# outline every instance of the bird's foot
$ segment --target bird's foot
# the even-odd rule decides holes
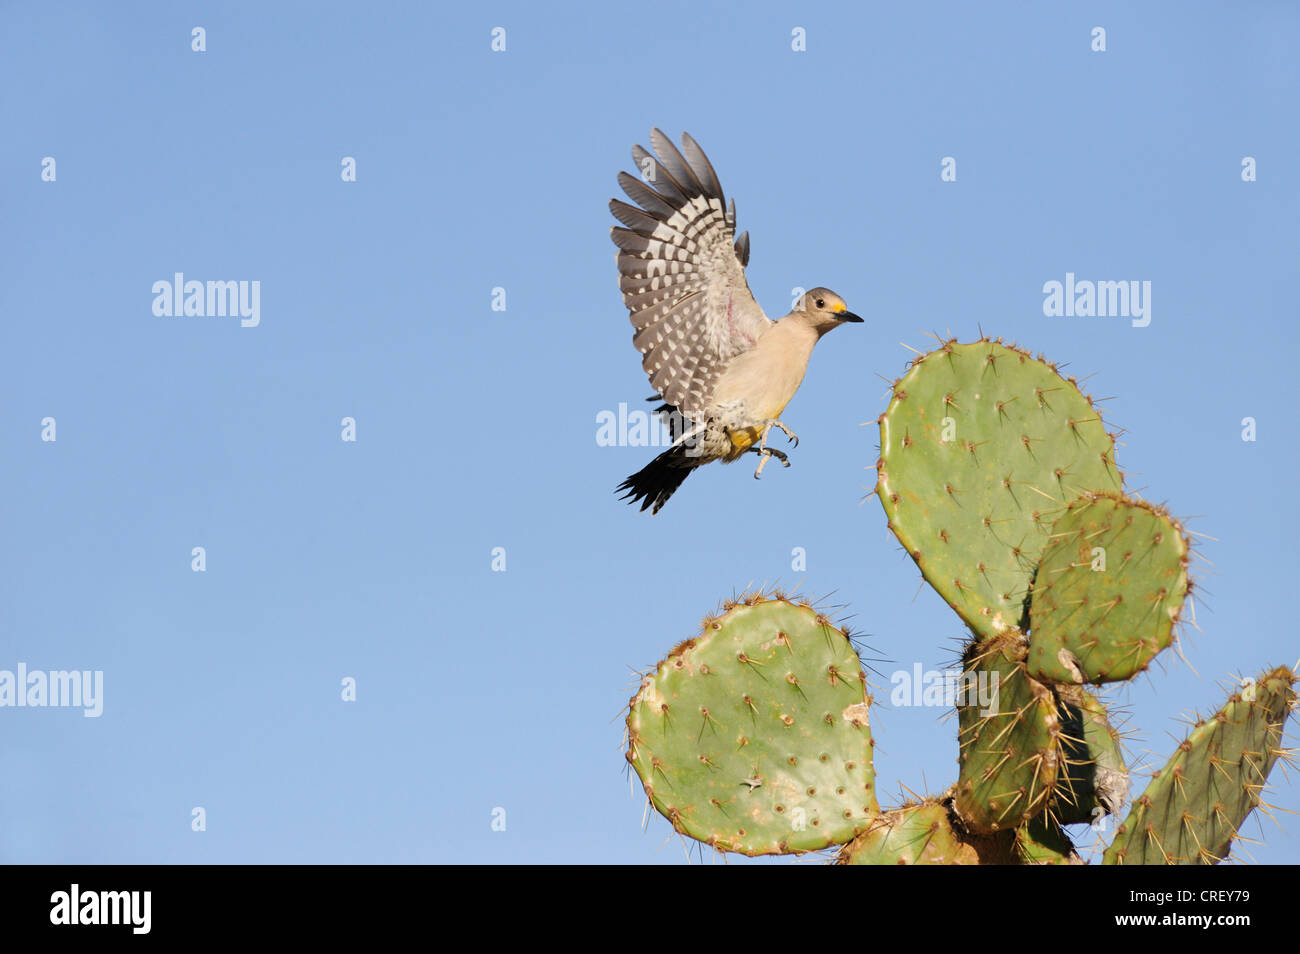
[[[787,455],[783,452],[772,448],[765,448],[751,447],[750,451],[759,455],[761,459],[754,475],[755,479],[759,479],[761,474],[769,459],[775,457],[780,460],[784,467],[789,467],[790,465]]]
[[[768,419],[761,422],[762,430],[760,441],[760,449],[766,449],[766,441],[770,431],[774,427],[778,428],[783,431],[796,448],[799,442],[797,435],[788,428],[784,423],[777,419]]]

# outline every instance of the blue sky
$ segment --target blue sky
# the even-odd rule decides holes
[[[722,599],[752,583],[780,581],[846,606],[882,674],[949,663],[963,628],[895,544],[871,488],[885,384],[932,332],[1000,334],[1070,366],[1126,432],[1118,457],[1133,489],[1187,517],[1201,538],[1199,626],[1145,678],[1107,694],[1128,708],[1134,759],[1164,762],[1186,713],[1216,706],[1222,679],[1300,658],[1290,612],[1295,586],[1297,165],[1300,13],[1292,4],[700,5],[493,4],[6,4],[0,36],[0,262],[0,440],[5,446],[0,668],[103,670],[103,715],[90,719],[73,709],[0,708],[0,860],[15,862],[683,862],[684,852],[662,818],[641,829],[643,798],[626,777],[620,715],[636,680]],[[712,466],[694,476],[655,519],[619,503],[612,489],[656,450],[596,444],[596,415],[649,395],[618,290],[607,200],[653,125],[700,141],[752,238],[749,284],[770,315],[785,313],[794,287],[831,286],[867,321],[826,337],[784,419],[802,438],[790,469]],[[873,719],[882,796],[940,790],[956,777],[955,725],[941,710],[877,707]],[[1071,272],[1082,279],[1151,281],[1151,322],[1043,316],[1043,284]],[[179,272],[191,279],[260,282],[260,320],[155,317],[152,285]],[[1255,861],[1300,863],[1300,831],[1264,821]],[[1300,811],[1294,776],[1270,800]],[[957,181],[939,181],[942,158],[956,159]],[[793,548],[807,551],[807,572],[791,570]],[[356,159],[356,182],[341,180],[343,157]],[[1106,52],[1090,49],[1095,26],[1106,28]],[[206,30],[206,52],[191,50],[192,28]],[[341,700],[343,678],[356,679],[356,702]]]

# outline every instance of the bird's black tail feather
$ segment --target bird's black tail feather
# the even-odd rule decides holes
[[[658,455],[646,467],[629,477],[618,486],[615,492],[628,491],[622,497],[634,505],[640,500],[640,511],[651,508],[652,516],[657,513],[700,462],[699,457],[689,454],[685,445],[677,445]]]

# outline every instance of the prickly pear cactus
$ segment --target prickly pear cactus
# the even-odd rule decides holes
[[[834,863],[842,865],[915,865],[920,864],[943,865],[977,865],[982,862],[979,850],[953,828],[947,808],[939,799],[930,799],[920,804],[908,805],[883,813],[871,823],[867,830],[841,849]],[[1010,858],[1004,847],[1000,857]]]
[[[1090,398],[1046,362],[995,341],[983,340],[968,344],[945,342],[940,349],[916,359],[907,373],[894,384],[892,400],[881,417],[877,491],[893,531],[931,585],[982,639],[1022,625],[1029,585],[1056,515],[1083,492],[1122,489],[1122,478],[1113,457],[1113,442]]]
[[[1183,528],[1161,508],[1113,494],[1087,494],[1071,503],[1055,521],[1032,587],[1031,608],[1030,670],[1037,678],[1059,682],[1098,683],[1129,679],[1146,669],[1152,659],[1170,644],[1188,589],[1189,546]]]
[[[653,805],[683,833],[718,848],[752,855],[809,851],[848,841],[878,814],[865,678],[857,655],[846,634],[808,606],[777,598],[751,597],[704,624],[702,635],[681,644],[645,678],[629,706],[627,757],[638,774]]]
[[[1062,727],[1063,758],[1058,788],[1050,811],[1061,824],[1092,823],[1104,815],[1115,815],[1127,800],[1130,784],[1122,749],[1120,733],[1112,726],[1107,709],[1096,697],[1079,686],[1061,685],[1056,688]]]
[[[1261,792],[1276,761],[1285,755],[1282,745],[1283,727],[1288,714],[1295,709],[1295,673],[1285,665],[1266,673],[1231,696],[1224,708],[1208,718],[1197,722],[1171,759],[1154,777],[1119,829],[1103,860],[1107,864],[1215,864],[1225,858],[1246,817],[1261,804]]]
[[[776,594],[756,594],[730,604],[644,677],[628,711],[628,757],[654,807],[682,833],[720,850],[750,854],[795,853],[840,845],[838,864],[1081,864],[1066,827],[1122,812],[1131,785],[1120,735],[1106,706],[1084,685],[1129,681],[1172,643],[1190,584],[1187,534],[1165,510],[1123,494],[1112,443],[1089,399],[1051,365],[996,340],[964,345],[951,341],[912,362],[882,416],[878,492],[891,528],[931,583],[971,629],[957,689],[959,781],[940,793],[881,812],[877,803],[865,679],[849,638],[814,609]],[[1294,671],[1280,666],[1236,692],[1219,712],[1199,722],[1133,805],[1102,860],[1108,864],[1214,864],[1227,857],[1277,761],[1295,764],[1282,739],[1287,719],[1297,709]]]
[[[1057,820],[1045,813],[1039,815],[1015,832],[1015,849],[1019,863],[1037,865],[1060,865],[1083,864],[1082,860],[1075,851],[1072,842]]]
[[[986,708],[980,699],[985,693],[968,691],[958,707],[960,756],[960,772],[955,794],[955,807],[964,824],[973,831],[988,833],[1019,826],[1039,813],[1055,789],[1062,758],[1063,741],[1056,700],[1050,688],[1030,677],[1024,667],[1025,649],[1023,637],[1014,630],[998,638],[969,646],[964,663],[964,678],[977,689],[983,683],[992,687],[993,703]]]

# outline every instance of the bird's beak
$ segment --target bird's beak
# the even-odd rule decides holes
[[[863,318],[847,310],[836,313],[835,317],[839,320],[845,322],[855,322],[860,323],[864,321]]]

